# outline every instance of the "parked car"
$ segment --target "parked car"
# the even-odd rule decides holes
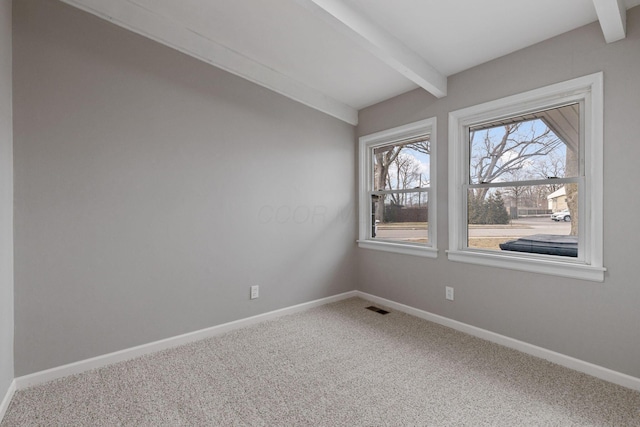
[[[567,222],[571,221],[571,218],[569,210],[566,210],[554,213],[553,213],[550,218],[554,221],[563,221]]]

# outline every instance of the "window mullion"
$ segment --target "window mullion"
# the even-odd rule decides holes
[[[502,182],[490,182],[478,184],[467,184],[469,188],[490,188],[511,187],[522,186],[545,185],[561,184],[572,183],[576,183],[580,181],[580,177],[574,177],[570,178],[556,178],[537,180],[506,181]]]
[[[420,188],[408,189],[386,190],[379,190],[371,191],[371,195],[379,195],[396,194],[419,193],[423,193],[428,192],[429,188],[430,187],[422,187]]]

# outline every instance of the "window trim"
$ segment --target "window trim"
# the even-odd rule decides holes
[[[449,113],[449,242],[448,259],[454,261],[595,281],[604,282],[603,248],[603,72],[578,78],[454,111]],[[585,250],[583,261],[577,261],[555,256],[533,256],[529,254],[515,252],[511,253],[465,248],[467,215],[464,210],[466,194],[462,190],[467,178],[466,138],[465,133],[469,127],[481,123],[524,114],[572,101],[581,102],[584,107],[584,147],[584,189],[579,198],[583,236]]]
[[[360,248],[371,249],[423,257],[436,258],[438,254],[437,243],[437,200],[436,193],[437,151],[436,118],[434,117],[415,122],[359,137],[359,238],[357,242]],[[378,241],[368,238],[368,231],[371,227],[370,223],[371,211],[369,194],[372,190],[372,175],[371,148],[378,145],[389,144],[411,138],[419,137],[429,133],[431,142],[429,158],[430,170],[429,176],[430,182],[428,194],[429,241],[427,245],[421,245],[398,241]]]

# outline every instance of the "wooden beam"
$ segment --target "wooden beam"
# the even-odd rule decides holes
[[[593,0],[596,11],[605,39],[607,43],[611,43],[626,38],[626,9],[623,0]]]
[[[447,78],[430,65],[426,60],[414,52],[392,35],[340,0],[297,0],[300,4],[306,7],[327,22],[351,38],[388,65],[438,98],[446,96],[447,90]]]
[[[159,15],[128,0],[62,0],[62,1],[113,23],[229,72],[331,116],[353,125],[358,124],[358,113],[356,109],[298,81],[237,52],[186,27],[170,18]]]

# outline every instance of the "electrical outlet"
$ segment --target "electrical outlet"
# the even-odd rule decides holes
[[[447,286],[446,288],[445,286],[445,295],[447,300],[454,300],[454,288],[452,287]]]
[[[257,285],[253,285],[255,286],[251,286],[250,291],[250,299],[255,299],[259,298],[259,286]]]

